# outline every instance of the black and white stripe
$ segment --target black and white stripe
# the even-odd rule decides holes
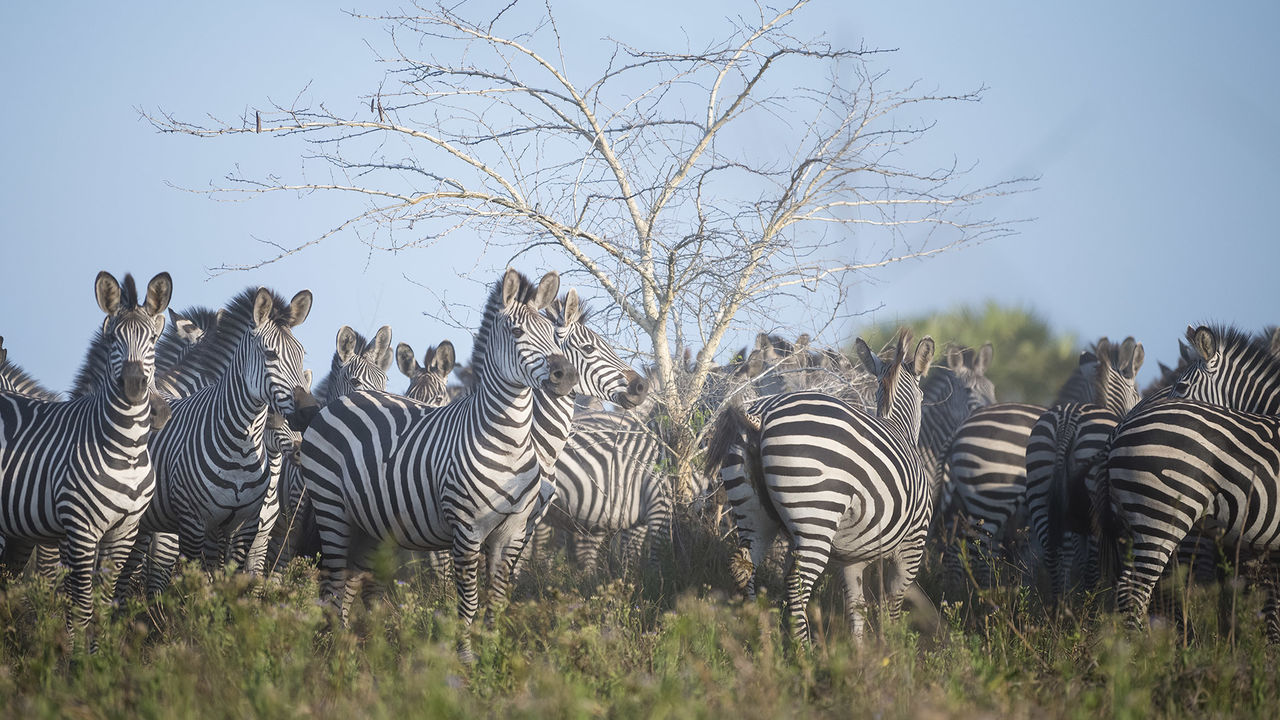
[[[191,392],[170,402],[173,412],[170,422],[152,441],[157,477],[157,491],[140,525],[146,533],[177,533],[181,556],[200,560],[208,571],[229,557],[231,540],[244,525],[258,523],[271,481],[269,461],[263,438],[269,411],[290,416],[304,396],[303,348],[291,330],[305,320],[313,301],[309,291],[301,291],[288,303],[265,287],[242,292],[229,304],[216,326],[217,337],[200,341],[179,366],[162,378],[160,385]],[[163,589],[169,569],[159,562],[150,591]],[[130,567],[141,565],[143,548],[141,543],[130,558]]]
[[[808,639],[806,608],[815,582],[831,560],[842,566],[846,587],[846,608],[853,635],[861,636],[864,625],[863,573],[871,563],[884,563],[886,602],[891,616],[899,613],[903,596],[919,568],[932,509],[929,485],[918,450],[922,393],[918,383],[934,355],[933,339],[925,337],[911,352],[909,332],[900,333],[889,361],[879,359],[859,337],[856,345],[861,362],[878,380],[876,414],[868,413],[828,394],[808,391],[775,395],[720,414],[708,453],[708,464],[714,468],[735,442],[742,446],[750,486],[756,489],[754,507],[734,507],[739,539],[735,576],[750,575],[780,529],[790,541],[787,609],[796,638]]]
[[[172,281],[166,272],[151,279],[144,302],[139,306],[133,278],[127,274],[122,285],[104,271],[95,279],[95,296],[106,317],[76,381],[81,391],[75,399],[60,402],[13,394],[0,394],[0,534],[5,540],[3,567],[9,571],[21,570],[36,543],[60,542],[62,558],[69,570],[64,584],[71,601],[68,623],[73,631],[84,627],[90,619],[92,574],[99,555],[109,586],[136,534],[139,518],[152,496],[155,481],[149,448],[155,411],[153,407],[154,351],[165,322],[164,313],[171,295]]]
[[[1054,606],[1063,595],[1073,571],[1083,570],[1095,580],[1093,556],[1086,538],[1090,535],[1093,488],[1089,486],[1088,463],[1104,449],[1115,426],[1139,401],[1136,375],[1144,360],[1144,347],[1129,336],[1117,348],[1105,338],[1099,340],[1087,361],[1094,363],[1094,402],[1055,405],[1043,413],[1031,430],[1026,452],[1026,498],[1029,525],[1036,540],[1049,581],[1048,603]]]
[[[1268,592],[1264,610],[1268,638],[1280,643],[1280,604],[1276,586],[1280,545],[1280,360],[1270,352],[1269,338],[1253,338],[1235,329],[1202,327],[1188,330],[1188,338],[1200,357],[1174,386],[1173,399],[1137,410],[1122,420],[1113,435],[1100,490],[1108,502],[1101,503],[1108,537],[1127,540],[1129,552],[1121,554],[1121,573],[1117,587],[1119,608],[1136,623],[1143,621],[1153,588],[1174,552],[1197,524],[1206,520],[1221,535],[1221,542],[1245,559],[1262,558],[1266,564],[1264,579]]]
[[[469,627],[478,606],[477,571],[483,552],[489,551],[492,606],[502,603],[511,571],[525,543],[543,479],[533,441],[533,388],[545,386],[555,394],[568,395],[577,381],[577,373],[558,347],[554,324],[540,313],[556,298],[559,276],[549,272],[537,287],[510,269],[490,294],[474,346],[471,366],[477,378],[471,393],[448,405],[434,408],[394,394],[363,391],[337,400],[319,411],[303,435],[302,470],[321,536],[322,595],[337,603],[345,619],[355,588],[349,575],[368,570],[368,553],[376,543],[390,539],[411,550],[452,550],[460,619]],[[471,659],[469,631],[460,637],[460,655]]]

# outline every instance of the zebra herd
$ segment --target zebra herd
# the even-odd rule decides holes
[[[165,272],[151,279],[141,300],[132,276],[97,275],[94,294],[105,317],[66,396],[46,390],[0,352],[0,579],[23,571],[34,550],[39,574],[63,578],[70,632],[78,638],[90,624],[95,581],[110,595],[163,593],[179,557],[212,571],[229,563],[258,576],[298,555],[319,555],[322,595],[344,623],[359,587],[372,591],[371,552],[385,542],[427,554],[456,584],[460,657],[473,660],[469,629],[479,610],[481,567],[488,576],[488,619],[501,612],[524,558],[556,527],[575,536],[579,560],[594,566],[609,535],[622,530],[629,558],[648,545],[651,564],[670,548],[676,493],[652,377],[631,369],[589,324],[589,314],[574,289],[562,294],[554,271],[534,282],[509,268],[492,287],[465,366],[447,339],[418,354],[383,326],[369,340],[345,325],[338,331],[329,373],[314,385],[293,329],[308,319],[313,297],[304,289],[288,300],[267,288],[248,288],[219,309],[169,310],[173,282]],[[1024,526],[1046,579],[1045,607],[1061,604],[1076,581],[1097,585],[1112,571],[1119,609],[1136,625],[1144,621],[1153,589],[1177,557],[1221,572],[1221,557],[1248,560],[1266,596],[1267,635],[1280,643],[1280,334],[1203,326],[1189,329],[1180,364],[1143,396],[1135,383],[1145,351],[1132,337],[1116,345],[1103,337],[1087,352],[1050,407],[998,402],[987,372],[995,349],[936,345],[903,329],[878,353],[858,338],[855,365],[838,353],[764,334],[714,373],[699,406],[709,422],[695,491],[722,499],[737,543],[729,571],[748,597],[777,539],[784,540],[786,617],[797,640],[810,638],[806,612],[815,584],[831,563],[841,569],[850,632],[861,637],[873,596],[895,617],[926,558],[940,556],[946,590],[996,582],[996,559],[1016,553]],[[392,362],[410,382],[404,395],[386,390]],[[869,592],[866,571],[878,567],[880,593]]]

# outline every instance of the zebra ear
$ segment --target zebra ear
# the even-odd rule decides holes
[[[169,305],[172,291],[172,281],[169,272],[161,272],[152,278],[148,285],[147,294],[142,308],[152,316],[162,315]]]
[[[375,334],[372,351],[372,358],[377,365],[384,372],[390,367],[393,357],[390,344],[392,339],[392,330],[389,325],[384,325]]]
[[[564,299],[562,311],[562,320],[565,325],[574,324],[578,323],[581,317],[581,306],[578,294],[575,288],[571,288]]]
[[[412,347],[406,343],[401,342],[397,345],[395,354],[397,366],[403,375],[412,378],[419,368]]]
[[[308,316],[312,306],[313,298],[311,291],[303,289],[296,294],[290,302],[290,318],[289,327],[295,327],[303,323]]]
[[[861,337],[855,339],[855,349],[860,360],[866,370],[873,375],[878,377],[881,373],[881,369],[882,363],[878,357]]]
[[[1117,367],[1122,376],[1131,379],[1137,372],[1132,368],[1134,361],[1137,348],[1137,344],[1135,340],[1132,336],[1128,336],[1122,343],[1118,352],[1118,360]]]
[[[531,304],[535,310],[540,310],[551,307],[559,293],[560,279],[558,273],[551,271],[544,275],[539,284]]]
[[[311,369],[304,369],[303,374],[303,388],[310,394],[313,382],[313,373]]]
[[[357,341],[355,331],[347,325],[343,325],[339,330],[336,337],[336,353],[341,364],[346,364],[352,357],[355,353],[355,346]]]
[[[113,276],[105,271],[99,271],[95,281],[95,297],[100,308],[106,315],[114,315],[119,310],[121,302],[121,289],[119,284]]]
[[[1274,357],[1280,358],[1280,327],[1272,327],[1269,332],[1269,352]]]
[[[965,366],[964,357],[964,350],[959,346],[952,344],[948,344],[946,350],[946,366],[954,371]]]
[[[1079,357],[1079,366],[1083,367],[1087,365],[1099,362],[1098,356],[1092,352],[1085,350],[1087,351],[1082,351]]]
[[[1130,369],[1127,375],[1130,379],[1135,378],[1143,364],[1145,359],[1145,351],[1142,343],[1137,343],[1135,346]]]
[[[796,338],[795,347],[797,351],[807,349],[811,340],[809,333],[803,333]]]
[[[1206,362],[1216,357],[1219,351],[1218,340],[1214,332],[1206,326],[1201,326],[1195,330],[1191,340],[1191,344]]]
[[[178,313],[170,308],[168,312],[176,335],[184,344],[191,345],[197,343],[203,338],[205,331],[194,322]]]
[[[974,362],[973,369],[977,375],[985,377],[986,372],[990,365],[993,355],[993,344],[989,342],[984,344],[977,354]]]
[[[504,308],[511,308],[518,298],[521,287],[521,278],[518,272],[512,268],[507,268],[504,274],[502,282],[502,296]]]
[[[0,365],[7,363],[7,349],[3,348],[3,336],[0,336]]]
[[[912,370],[916,376],[921,377],[927,372],[932,361],[935,351],[935,342],[929,335],[921,339],[917,345],[913,359]]]
[[[255,295],[251,315],[255,328],[261,328],[270,320],[270,316],[274,305],[274,301],[271,293],[266,287],[260,287]]]
[[[450,341],[444,340],[436,347],[434,355],[430,364],[430,369],[442,377],[447,377],[452,371],[456,364],[456,356],[455,349]]]

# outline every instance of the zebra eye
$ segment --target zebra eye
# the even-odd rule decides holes
[[[594,353],[597,347],[591,344],[588,344],[582,347],[582,352],[589,354]]]
[[[268,349],[264,349],[264,355],[267,361],[275,362],[278,358],[278,353],[274,350]]]
[[[523,328],[517,326],[512,328],[511,333],[517,339],[523,336],[525,332]]]

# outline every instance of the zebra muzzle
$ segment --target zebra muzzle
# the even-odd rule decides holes
[[[149,391],[149,383],[140,361],[127,361],[124,365],[122,376],[124,395],[129,402],[136,404],[140,403],[146,398]]]
[[[614,401],[623,408],[633,408],[640,404],[647,396],[649,389],[648,383],[644,377],[637,373],[632,372],[630,375],[628,385],[624,393],[620,393],[620,396]]]
[[[578,380],[578,374],[576,370],[565,356],[557,354],[548,356],[547,360],[549,372],[547,379],[544,383],[545,389],[554,394],[565,397],[571,393]]]

